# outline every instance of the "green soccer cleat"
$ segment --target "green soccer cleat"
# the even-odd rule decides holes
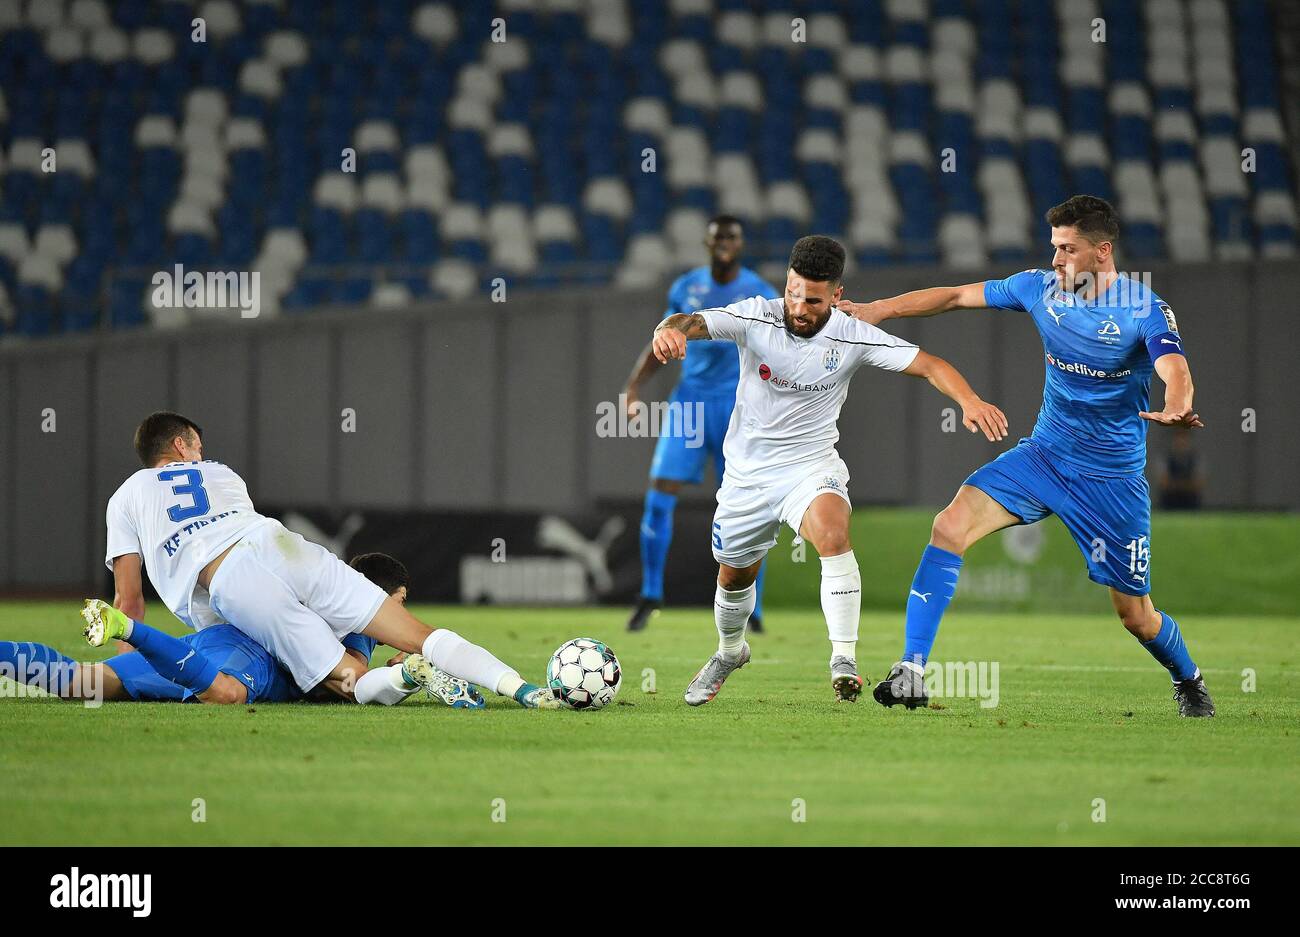
[[[82,633],[92,647],[101,647],[114,639],[124,639],[130,629],[131,619],[119,610],[100,599],[86,599],[81,614],[86,623]]]

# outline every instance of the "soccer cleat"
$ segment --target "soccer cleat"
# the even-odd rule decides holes
[[[856,702],[864,686],[863,678],[858,675],[856,661],[850,658],[840,655],[835,655],[830,662],[831,676],[831,682],[837,701],[844,702]]]
[[[760,634],[764,633],[762,618],[759,614],[755,613],[750,616],[748,623],[748,631],[752,634]]]
[[[750,661],[751,653],[748,644],[743,643],[739,657],[734,661],[729,661],[722,657],[720,653],[715,653],[694,678],[686,690],[684,697],[686,704],[697,707],[714,699],[729,675]]]
[[[564,703],[549,687],[532,685],[525,683],[514,695],[514,699],[522,706],[527,709],[557,710],[565,707]]]
[[[627,623],[627,630],[633,632],[644,630],[650,618],[662,608],[662,602],[654,599],[642,597],[634,609]]]
[[[1180,717],[1212,717],[1216,714],[1214,704],[1202,677],[1198,675],[1187,680],[1173,683],[1173,698],[1177,701]]]
[[[908,709],[927,706],[930,699],[924,685],[924,675],[899,662],[892,667],[887,678],[875,686],[872,697],[880,704],[889,707],[901,703]]]
[[[436,699],[453,708],[485,708],[485,701],[468,682],[441,671],[420,654],[410,654],[402,661],[402,677],[408,686],[422,688],[429,699]]]
[[[114,639],[123,639],[130,628],[131,620],[123,613],[102,600],[96,599],[86,599],[80,616],[87,622],[82,634],[91,646],[100,647]]]

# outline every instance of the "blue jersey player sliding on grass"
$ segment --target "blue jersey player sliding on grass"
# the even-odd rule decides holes
[[[723,444],[734,408],[739,377],[739,353],[733,342],[715,342],[694,352],[684,362],[680,379],[671,396],[668,415],[656,445],[640,530],[642,566],[642,592],[627,625],[630,631],[643,630],[651,616],[662,607],[664,571],[673,529],[673,514],[681,485],[701,483],[706,462],[712,456],[716,479],[720,482],[724,473]],[[710,253],[710,264],[696,268],[679,277],[670,287],[668,314],[690,315],[704,308],[724,307],[755,295],[769,300],[780,295],[755,272],[739,263],[744,244],[742,223],[735,217],[720,214],[709,222],[704,243]],[[638,359],[624,389],[625,404],[634,417],[633,407],[640,407],[641,385],[662,366],[648,344]],[[761,598],[763,574],[760,569],[755,608],[749,623],[749,630],[761,633]],[[702,421],[694,419],[694,413],[702,414]]]
[[[930,543],[924,550],[907,600],[904,655],[873,693],[879,703],[913,708],[929,701],[922,677],[942,616],[955,591],[965,551],[982,537],[1008,526],[1034,523],[1054,513],[1060,517],[1086,558],[1089,578],[1107,587],[1121,623],[1171,675],[1180,716],[1213,717],[1214,705],[1174,618],[1154,606],[1149,596],[1151,552],[1150,497],[1145,475],[1147,422],[1192,428],[1203,425],[1193,407],[1193,384],[1173,311],[1146,286],[1116,272],[1113,253],[1120,227],[1113,207],[1102,199],[1078,194],[1047,212],[1054,252],[1052,270],[1028,270],[1010,277],[949,288],[924,289],[867,304],[839,303],[840,309],[873,324],[892,318],[933,315],[952,310],[990,307],[1027,313],[1043,339],[1046,373],[1042,408],[1032,435],[970,476],[934,521]],[[1166,385],[1163,410],[1150,411],[1149,386],[1153,369]]]

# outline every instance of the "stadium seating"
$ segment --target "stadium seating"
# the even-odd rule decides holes
[[[35,335],[186,320],[158,314],[146,299],[156,269],[260,270],[263,314],[298,314],[326,303],[391,303],[468,295],[499,276],[524,287],[580,282],[655,283],[699,260],[703,220],[721,210],[746,219],[752,259],[778,262],[792,239],[811,229],[844,236],[858,265],[935,261],[966,268],[1041,258],[1043,210],[1074,191],[1115,199],[1125,223],[1125,260],[1291,257],[1296,245],[1295,182],[1288,164],[1270,10],[1266,0],[679,0],[467,0],[463,2],[214,0],[0,0],[0,333]],[[196,17],[203,20],[204,42],[193,41]]]

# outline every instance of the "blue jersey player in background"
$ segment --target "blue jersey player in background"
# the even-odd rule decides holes
[[[667,419],[661,429],[651,467],[640,532],[642,583],[640,598],[628,622],[628,630],[640,631],[663,603],[664,568],[672,536],[673,513],[682,484],[701,484],[707,459],[713,459],[715,480],[720,483],[724,470],[723,443],[734,406],[739,373],[739,354],[734,342],[701,343],[684,362],[681,377],[671,396]],[[704,243],[710,253],[710,264],[696,268],[679,277],[670,288],[667,314],[691,314],[703,308],[721,307],[755,296],[774,298],[781,295],[753,271],[739,263],[744,244],[742,223],[732,216],[718,215],[708,223]],[[627,408],[640,406],[641,387],[662,366],[647,345],[634,367],[624,391]],[[763,573],[760,569],[755,609],[749,624],[750,632],[762,632],[761,609]]]
[[[870,304],[839,303],[842,311],[874,323],[890,318],[933,315],[955,309],[993,307],[1027,314],[1040,334],[1044,349],[1045,382],[1042,408],[1031,436],[968,477],[949,506],[936,516],[907,600],[904,655],[873,693],[884,706],[902,703],[911,709],[928,701],[922,677],[943,614],[956,586],[965,550],[988,534],[1011,525],[1033,523],[1055,513],[1067,527],[1086,559],[1089,578],[1109,588],[1112,603],[1123,625],[1170,674],[1180,716],[1213,717],[1214,705],[1174,619],[1150,600],[1151,553],[1150,498],[1145,472],[1147,422],[1192,428],[1203,425],[1193,408],[1193,384],[1173,311],[1146,286],[1116,271],[1113,250],[1119,235],[1119,220],[1109,202],[1079,194],[1046,213],[1054,249],[1053,270],[1027,270],[1006,279],[916,291]],[[1149,386],[1153,370],[1166,385],[1163,410],[1150,411]]]

